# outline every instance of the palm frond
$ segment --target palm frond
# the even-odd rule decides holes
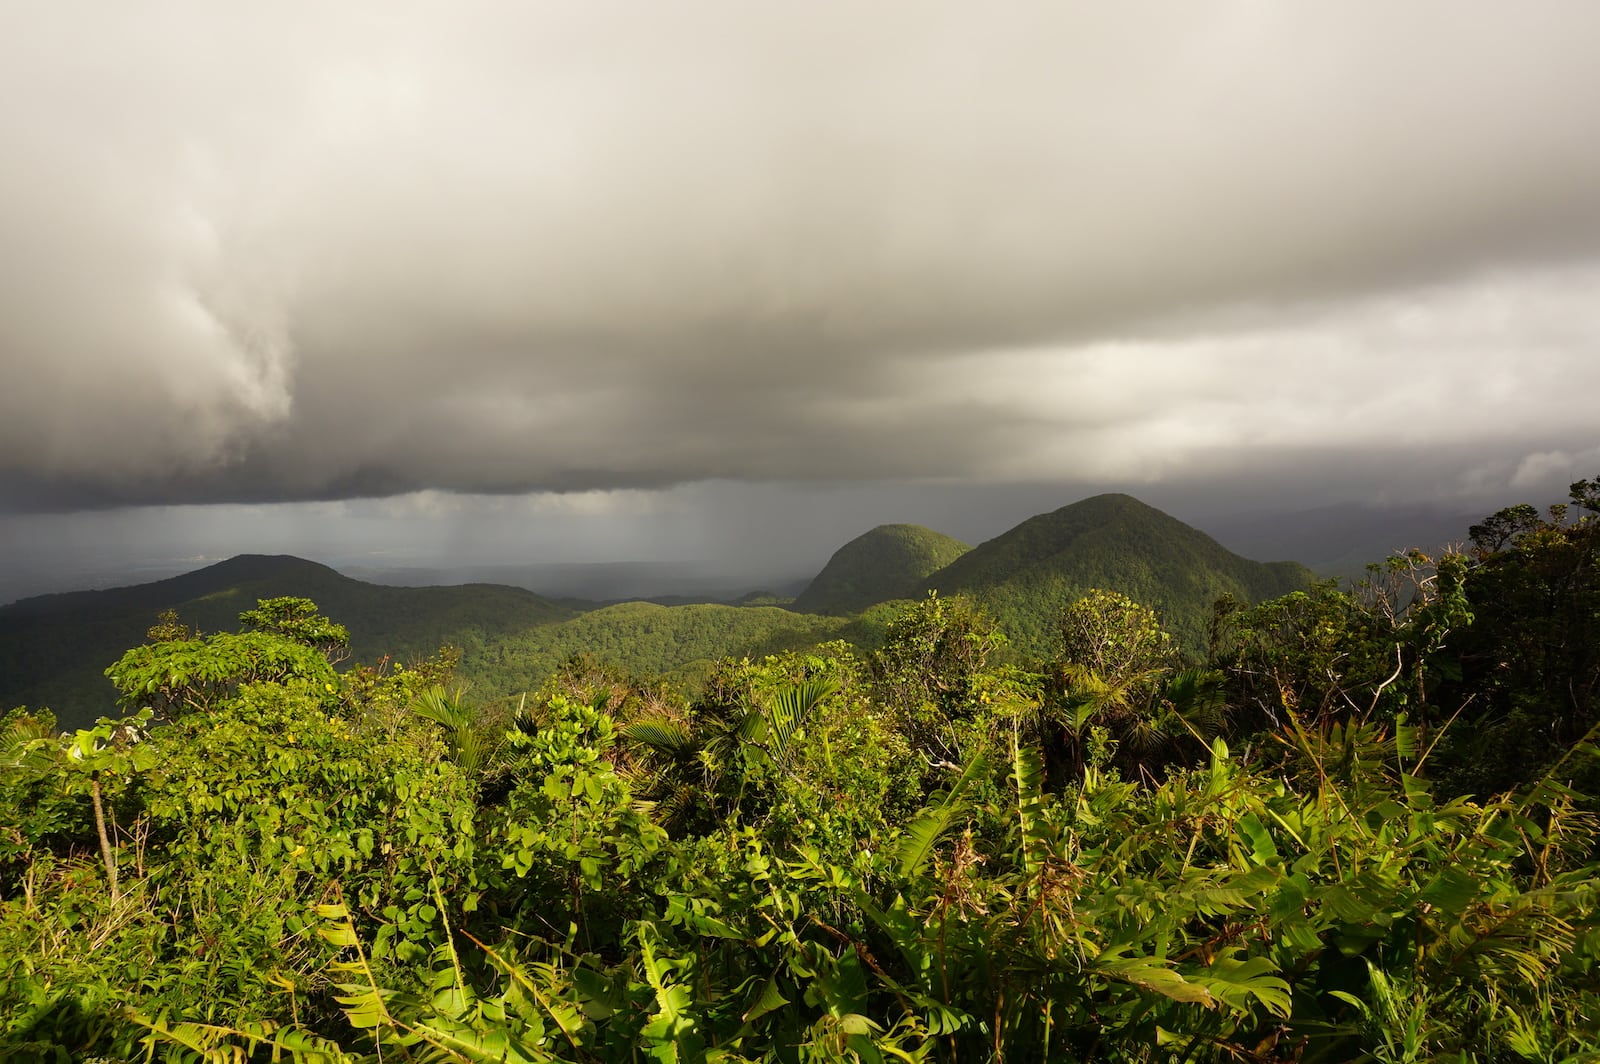
[[[694,734],[688,723],[676,717],[661,713],[638,717],[621,730],[625,739],[644,746],[655,752],[674,758],[689,756],[696,748]]]
[[[448,729],[459,729],[470,727],[473,720],[473,712],[463,701],[461,691],[452,694],[437,686],[424,692],[413,701],[411,709],[414,714]]]
[[[786,761],[790,740],[820,704],[840,689],[836,681],[824,679],[813,679],[784,685],[767,698],[763,714],[768,724],[765,739],[769,755],[780,764]]]
[[[1042,787],[1043,765],[1039,749],[1031,743],[1024,743],[1015,732],[1013,738],[1013,772],[1017,790],[1018,825],[1022,840],[1024,869],[1030,876],[1041,869],[1046,849],[1046,842],[1039,828],[1039,814],[1043,804]]]

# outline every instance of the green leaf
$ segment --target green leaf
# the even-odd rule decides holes
[[[1095,971],[1110,980],[1126,983],[1177,1001],[1215,1007],[1216,1001],[1205,987],[1189,981],[1182,974],[1156,959],[1141,957],[1107,957],[1103,954],[1093,965]]]
[[[902,876],[911,876],[919,873],[933,853],[940,839],[965,809],[965,795],[975,781],[988,773],[988,762],[980,755],[974,755],[940,804],[926,809],[906,829],[897,846],[898,868]]]
[[[1043,772],[1041,755],[1037,747],[1030,743],[1023,743],[1014,729],[1013,734],[1013,755],[1014,777],[1017,789],[1018,826],[1021,837],[1024,871],[1029,875],[1035,875],[1043,865],[1043,860],[1048,851],[1048,843],[1038,829],[1038,815],[1042,805],[1041,784]]]
[[[1264,864],[1268,861],[1278,857],[1278,851],[1270,832],[1255,813],[1249,813],[1239,819],[1238,826],[1252,845],[1252,855],[1258,864]]]
[[[748,1023],[791,1003],[778,989],[777,973],[775,972],[766,981],[756,999],[744,1013],[742,1019]]]
[[[673,756],[684,756],[694,751],[694,735],[687,723],[677,718],[662,713],[637,718],[621,730],[625,739]]]
[[[1192,977],[1203,984],[1213,996],[1237,1011],[1247,1011],[1253,998],[1279,1017],[1288,1017],[1292,1004],[1290,985],[1276,974],[1277,968],[1269,958],[1261,956],[1239,961],[1234,955],[1236,949],[1219,954],[1202,974]]]
[[[374,987],[363,987],[355,985],[344,985],[339,988],[346,992],[335,997],[351,1025],[359,1029],[370,1030],[392,1022],[384,1001],[385,994],[393,993]]]
[[[781,765],[786,762],[791,739],[820,703],[840,689],[838,683],[830,679],[815,679],[785,685],[768,697],[764,710],[768,726],[765,738],[768,754]]]
[[[1457,866],[1451,866],[1440,871],[1419,894],[1420,901],[1446,913],[1458,914],[1464,911],[1469,903],[1478,897],[1481,887],[1478,878]]]
[[[1403,759],[1409,760],[1415,757],[1416,738],[1418,729],[1409,723],[1405,713],[1398,713],[1395,719],[1395,741],[1397,754]]]
[[[337,947],[344,948],[356,947],[359,943],[357,937],[352,929],[347,925],[338,925],[338,926],[319,928],[319,934],[324,940]]]

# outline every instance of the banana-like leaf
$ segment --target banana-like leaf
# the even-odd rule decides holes
[[[962,813],[966,807],[965,795],[974,781],[986,774],[990,768],[983,755],[974,755],[940,804],[924,809],[908,827],[899,842],[897,852],[900,874],[908,876],[918,873],[930,858],[940,839]]]

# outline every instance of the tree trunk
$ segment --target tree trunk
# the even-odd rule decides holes
[[[118,874],[115,857],[107,830],[99,775],[97,771],[92,777],[91,793],[96,825],[101,853],[106,871],[110,891],[113,901],[119,900],[119,891]]]

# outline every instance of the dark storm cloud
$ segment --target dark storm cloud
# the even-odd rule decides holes
[[[1228,481],[1300,454],[1324,468],[1426,469],[1433,490],[1546,474],[1597,445],[1584,397],[1600,386],[1600,137],[1600,9],[1589,3],[1534,3],[1462,12],[1455,3],[1283,5],[1244,1],[1178,10],[1169,5],[624,4],[278,5],[9,5],[0,17],[0,490],[12,510],[223,500],[337,499],[433,488],[470,493],[656,487],[694,481]]]

